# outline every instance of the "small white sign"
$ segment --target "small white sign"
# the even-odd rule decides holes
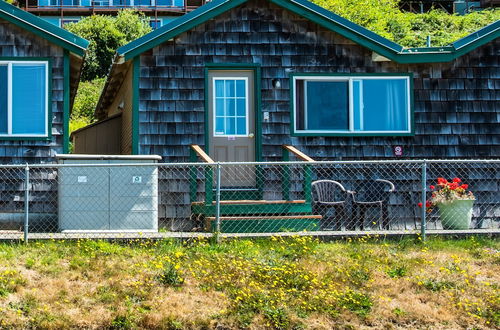
[[[133,176],[132,179],[132,183],[137,184],[143,183],[142,182],[142,176]]]
[[[14,201],[20,201],[21,199],[19,195],[15,195],[14,197]]]
[[[77,181],[79,183],[87,183],[87,176],[78,176]]]

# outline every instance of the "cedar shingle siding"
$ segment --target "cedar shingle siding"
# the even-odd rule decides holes
[[[52,138],[48,141],[39,141],[21,140],[9,141],[0,139],[0,164],[42,163],[54,161],[54,157],[56,153],[62,153],[63,149],[63,114],[64,88],[63,49],[38,36],[4,20],[0,19],[0,60],[7,57],[14,58],[24,58],[37,57],[50,58],[52,67],[52,91],[51,107],[52,117],[48,119],[52,124]],[[27,90],[26,97],[29,97],[31,91]]]
[[[281,145],[291,143],[315,159],[372,159],[393,158],[393,146],[400,145],[404,147],[404,158],[498,158],[500,154],[499,104],[500,98],[500,40],[493,41],[449,63],[419,64],[400,64],[393,62],[373,62],[371,51],[308,20],[266,1],[252,0],[140,55],[139,154],[159,154],[168,162],[188,162],[189,144],[204,144],[204,78],[204,71],[206,63],[257,63],[261,64],[262,112],[269,112],[270,120],[262,123],[263,161],[280,160],[282,154]],[[290,137],[290,96],[288,75],[290,71],[298,73],[414,73],[414,105],[415,137]],[[280,79],[281,89],[272,89],[271,79]]]

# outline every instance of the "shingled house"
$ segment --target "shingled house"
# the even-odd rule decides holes
[[[190,144],[200,145],[215,161],[274,161],[282,159],[284,144],[291,144],[316,160],[439,158],[498,158],[500,154],[499,104],[500,96],[500,22],[496,22],[446,47],[405,48],[309,2],[302,0],[215,0],[118,50],[95,114],[100,121],[77,132],[73,137],[76,153],[157,154],[167,162],[185,162],[190,160]],[[189,213],[167,205],[163,215],[167,218]],[[167,186],[164,191],[188,193],[180,185]],[[239,186],[255,185],[255,177],[248,176],[249,182],[238,182]],[[196,191],[191,191],[191,202],[196,199]]]
[[[100,122],[77,133],[75,137],[76,153],[159,154],[168,162],[188,161],[190,144],[200,144],[213,157],[218,143],[226,143],[229,137],[249,151],[240,157],[226,156],[232,160],[277,160],[281,158],[283,144],[293,144],[312,157],[319,159],[385,159],[394,157],[393,146],[402,146],[404,158],[492,158],[500,156],[499,104],[500,52],[500,22],[496,22],[446,47],[432,48],[404,48],[307,1],[297,0],[216,0],[119,49],[96,110]],[[104,141],[96,133],[103,132],[110,144],[97,148],[88,141]],[[115,127],[113,132],[98,127]]]
[[[53,162],[56,153],[68,152],[69,138],[68,126],[70,110],[78,84],[84,55],[88,42],[31,14],[25,12],[0,0],[0,164],[33,163]]]

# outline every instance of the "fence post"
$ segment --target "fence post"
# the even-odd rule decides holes
[[[25,171],[25,176],[24,207],[24,242],[28,244],[29,223],[29,199],[30,179],[29,166],[30,165],[26,164]]]
[[[421,187],[421,195],[422,193],[421,200],[422,205],[421,212],[421,237],[424,242],[426,238],[426,201],[427,179],[427,164],[426,160],[423,160],[422,166]]]
[[[220,162],[217,162],[216,173],[217,171],[216,178],[216,205],[215,214],[216,226],[217,244],[219,241],[219,235],[221,230],[220,211],[221,186],[221,167]]]

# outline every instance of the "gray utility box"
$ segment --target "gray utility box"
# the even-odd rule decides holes
[[[156,165],[149,166],[144,164],[153,164],[161,160],[161,156],[83,155],[57,155],[59,164],[76,166],[62,166],[58,168],[58,180],[59,184],[58,201],[59,231],[105,231],[128,232],[136,231],[153,232],[158,231],[158,170]],[[120,164],[120,166],[110,166],[110,164]]]

